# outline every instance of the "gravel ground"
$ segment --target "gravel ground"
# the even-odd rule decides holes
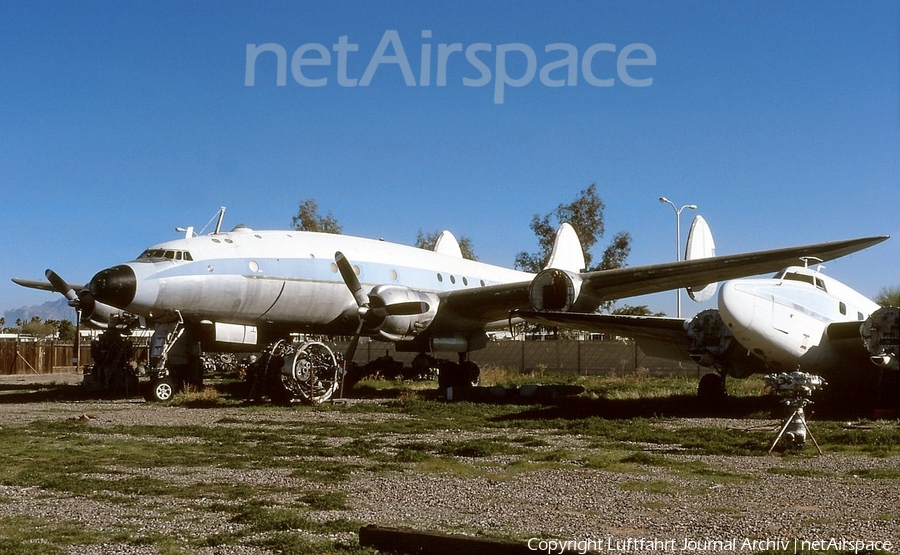
[[[738,475],[737,479],[718,480],[666,466],[647,466],[637,473],[563,466],[521,472],[513,479],[502,473],[503,457],[497,457],[497,478],[485,472],[465,478],[436,473],[400,472],[355,474],[343,485],[349,510],[322,512],[323,520],[336,517],[383,526],[404,526],[433,531],[479,533],[491,536],[552,537],[567,540],[592,540],[592,551],[626,553],[753,553],[774,545],[748,544],[753,541],[788,541],[787,551],[793,552],[795,541],[893,542],[888,552],[900,551],[900,480],[854,476],[851,471],[899,469],[897,457],[881,458],[828,453],[817,457],[664,455],[685,463],[698,462]],[[75,496],[27,487],[0,485],[0,518],[25,515],[56,520],[73,520],[98,530],[114,531],[125,524],[178,538],[202,527],[208,534],[229,532],[234,526],[227,513],[203,507],[213,500],[184,500],[130,499],[128,503]],[[36,420],[59,421],[89,415],[96,426],[140,425],[216,425],[225,418],[247,427],[271,418],[271,414],[228,408],[199,410],[155,405],[136,400],[35,403],[6,403],[0,394],[0,427],[25,425]],[[175,485],[208,481],[285,485],[303,481],[283,469],[240,471],[220,467],[202,466],[175,470],[167,474]],[[285,411],[286,421],[315,419],[331,426],[348,420],[399,418],[403,415],[300,411]],[[71,553],[156,554],[156,547],[106,544],[73,547]],[[679,424],[736,428],[777,426],[779,422],[717,419],[679,420]],[[242,545],[194,550],[202,554],[247,554],[270,553],[262,548]],[[457,440],[468,432],[448,430],[446,438],[398,436],[395,441],[428,441]],[[129,472],[159,476],[158,470],[129,468]],[[550,447],[583,441],[568,435]],[[554,545],[533,543],[536,550],[550,551]],[[311,482],[295,484],[307,488],[322,487]],[[860,544],[843,544],[850,553]],[[577,553],[579,546],[572,544],[566,552]]]

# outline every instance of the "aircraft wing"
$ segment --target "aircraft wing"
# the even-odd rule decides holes
[[[588,295],[590,300],[598,306],[602,302],[765,273],[773,273],[806,257],[815,257],[825,261],[841,257],[885,241],[890,236],[875,236],[862,238],[691,260],[580,273],[578,277],[582,280],[581,295]],[[488,322],[505,321],[510,317],[510,310],[532,310],[529,297],[530,281],[477,288],[454,290],[442,295],[442,304],[434,323],[435,328],[457,329],[474,329]]]
[[[17,278],[12,278],[12,281],[17,284],[24,287],[41,290],[45,291],[56,292],[56,290],[50,282],[46,281],[28,280]]]
[[[825,261],[841,257],[885,241],[889,236],[872,237],[786,248],[652,265],[622,268],[582,274],[586,285],[590,287],[601,301],[615,300],[620,298],[660,292],[700,284],[733,279],[777,271],[796,262],[804,257],[816,257]]]

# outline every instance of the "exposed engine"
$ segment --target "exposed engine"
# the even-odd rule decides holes
[[[388,341],[399,341],[408,340],[418,335],[428,328],[436,315],[440,299],[434,294],[395,285],[379,285],[372,289],[368,296],[370,313],[366,323],[384,339]]]
[[[865,347],[869,351],[871,360],[878,366],[895,370],[900,370],[900,307],[882,307],[871,314],[867,320],[860,326],[860,331]]]
[[[689,355],[692,360],[701,366],[708,367],[714,366],[722,359],[734,340],[733,336],[719,316],[718,309],[707,309],[697,314],[688,325],[687,333],[692,342],[689,348]]]
[[[268,347],[261,357],[247,368],[246,381],[249,387],[247,394],[249,399],[259,399],[266,396],[278,402],[299,401],[312,404],[328,401],[339,388],[342,374],[343,357],[326,344],[318,341],[303,341],[295,344],[285,340],[281,340]]]
[[[529,296],[532,308],[536,311],[553,311],[566,312],[579,309],[574,308],[579,299],[582,283],[581,277],[577,274],[553,268],[541,271],[533,280],[529,289]]]
[[[744,378],[752,374],[764,371],[765,367],[761,360],[751,355],[738,343],[721,318],[717,309],[707,309],[697,314],[688,325],[687,332],[688,336],[691,340],[689,351],[690,358],[699,365],[705,367],[711,367],[725,370],[729,376],[740,378]]]

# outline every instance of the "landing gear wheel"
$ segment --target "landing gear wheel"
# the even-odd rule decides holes
[[[448,388],[460,386],[460,368],[459,364],[447,361],[442,361],[438,374],[438,386],[440,391],[445,392]]]
[[[698,397],[701,403],[705,405],[716,406],[722,403],[726,398],[726,394],[723,377],[718,374],[714,373],[706,373],[701,379],[698,385]]]
[[[479,385],[480,369],[476,364],[470,361],[465,361],[461,363],[456,363],[447,361],[443,361],[440,367],[438,375],[438,386],[441,391],[451,387],[473,387]]]
[[[460,364],[461,380],[465,382],[464,385],[468,385],[475,387],[479,385],[480,371],[478,365],[470,361],[465,361]]]
[[[151,381],[149,391],[147,397],[148,401],[165,402],[170,400],[173,398],[175,391],[174,381],[168,377],[162,378]]]

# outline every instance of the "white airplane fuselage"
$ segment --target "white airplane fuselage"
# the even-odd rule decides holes
[[[135,275],[115,303],[128,312],[153,320],[163,319],[177,311],[186,319],[252,326],[270,325],[310,333],[353,334],[358,324],[357,304],[342,278],[335,261],[335,253],[340,250],[351,263],[365,291],[377,285],[430,293],[531,280],[534,275],[427,250],[376,240],[332,234],[295,231],[258,231],[240,226],[231,232],[189,237],[162,243],[149,248],[137,259],[117,267],[119,272],[127,273],[127,266]],[[484,330],[483,321],[472,328]]]
[[[839,370],[845,361],[827,334],[829,324],[840,322],[862,322],[880,306],[847,286],[814,270],[803,267],[789,267],[770,279],[737,279],[725,283],[720,287],[718,307],[722,319],[739,343],[771,367],[793,370],[799,365],[806,371],[827,373]]]

